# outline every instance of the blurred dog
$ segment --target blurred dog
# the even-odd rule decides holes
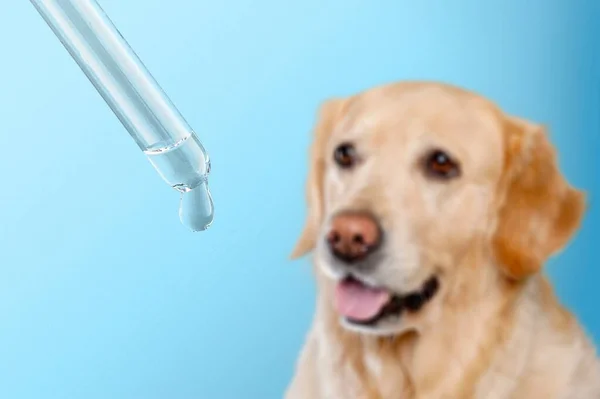
[[[526,398],[531,399],[574,398],[600,398],[600,368],[595,349],[572,315],[559,304],[541,270],[545,261],[568,243],[580,225],[585,209],[585,195],[569,185],[558,169],[555,152],[542,126],[507,115],[488,100],[460,88],[434,82],[404,82],[378,87],[345,99],[332,99],[322,106],[311,151],[308,191],[309,211],[305,227],[292,256],[299,257],[313,250],[319,293],[314,321],[286,396],[290,399]]]

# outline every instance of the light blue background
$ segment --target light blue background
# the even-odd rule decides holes
[[[318,103],[329,96],[347,94],[387,81],[416,78],[443,80],[477,90],[500,103],[506,110],[548,125],[560,153],[561,165],[572,183],[588,192],[592,203],[584,227],[571,247],[548,266],[560,296],[576,313],[596,340],[600,340],[598,233],[599,229],[600,69],[593,59],[600,49],[593,23],[600,18],[599,1],[498,0],[494,1],[382,1],[170,0],[101,0],[101,4],[203,140],[214,162],[211,183],[217,211],[214,226],[205,233],[190,234],[177,220],[178,195],[164,184],[28,1],[3,1],[0,7],[0,136],[3,147],[0,163],[0,397],[8,399],[94,398],[131,399],[211,398],[281,398],[311,318],[314,290],[307,260],[293,263],[286,259],[302,226],[304,211],[304,180],[310,131]]]

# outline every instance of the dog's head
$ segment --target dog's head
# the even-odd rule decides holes
[[[555,153],[542,127],[504,114],[496,106],[475,94],[444,84],[409,82],[379,87],[349,98],[330,100],[322,106],[312,147],[308,183],[308,214],[305,226],[292,257],[301,256],[314,249],[319,273],[331,295],[330,302],[347,328],[379,334],[391,334],[418,327],[418,321],[442,308],[447,287],[455,286],[467,267],[488,267],[502,279],[518,282],[539,271],[546,259],[564,246],[577,229],[584,211],[584,195],[570,186],[558,170]],[[465,257],[477,258],[466,267]]]

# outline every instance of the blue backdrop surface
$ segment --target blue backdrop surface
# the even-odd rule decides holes
[[[28,1],[4,1],[0,7],[0,104],[2,153],[0,162],[0,397],[9,399],[72,398],[150,399],[155,398],[263,399],[280,397],[293,371],[294,362],[311,318],[315,292],[307,260],[293,263],[286,259],[300,230],[305,212],[303,191],[310,131],[318,104],[327,97],[348,94],[380,83],[402,79],[436,79],[475,89],[500,103],[506,110],[547,125],[559,150],[562,168],[573,183],[588,192],[591,204],[585,223],[573,244],[547,267],[561,297],[581,319],[592,336],[600,342],[599,237],[600,66],[598,62],[600,2],[567,0],[421,1],[308,0],[289,2],[270,0],[100,0],[104,8],[202,139],[213,159],[211,186],[216,206],[216,221],[208,232],[192,234],[179,224],[177,215],[178,195],[164,184]]]

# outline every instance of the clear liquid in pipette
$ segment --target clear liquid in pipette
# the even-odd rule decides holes
[[[214,208],[212,198],[208,186],[208,176],[210,172],[210,161],[202,145],[195,134],[191,134],[175,143],[158,143],[144,151],[149,160],[164,180],[181,193],[179,212],[181,222],[193,231],[202,231],[210,227],[214,216]]]

